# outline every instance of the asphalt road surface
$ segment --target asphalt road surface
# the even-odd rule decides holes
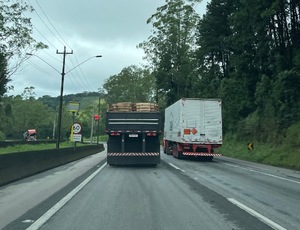
[[[162,163],[156,167],[138,166],[140,167],[110,166],[106,165],[105,156],[105,151],[88,158],[26,179],[0,188],[0,228],[5,229],[104,229],[115,230],[168,229],[205,229],[229,229],[299,229],[300,223],[300,172],[241,161],[223,157],[215,158],[213,162],[204,162],[196,160],[181,160],[162,154]]]

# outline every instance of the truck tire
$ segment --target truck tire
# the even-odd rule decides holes
[[[172,155],[171,149],[170,146],[171,148],[170,144],[171,145],[167,140],[166,142],[166,154],[168,155]]]
[[[163,139],[162,147],[163,149],[163,151],[166,155],[166,141],[167,140]]]
[[[173,150],[173,157],[177,158],[178,159],[182,159],[183,156],[181,151],[178,151],[178,148],[176,143],[174,143],[172,148]]]
[[[207,156],[206,159],[208,161],[212,161],[213,160],[213,156]]]

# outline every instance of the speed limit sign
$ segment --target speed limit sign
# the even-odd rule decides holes
[[[82,130],[81,124],[79,123],[74,123],[73,126],[73,133],[76,134],[80,134]]]

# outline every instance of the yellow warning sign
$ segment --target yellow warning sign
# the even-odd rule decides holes
[[[253,143],[248,143],[247,146],[248,150],[253,150],[254,148],[254,147]]]

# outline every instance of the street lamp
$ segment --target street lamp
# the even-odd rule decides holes
[[[58,122],[57,139],[56,143],[56,147],[58,150],[60,143],[61,131],[62,113],[63,96],[64,78],[65,75],[78,67],[88,61],[93,58],[98,58],[103,56],[101,55],[99,55],[93,56],[80,63],[71,69],[69,71],[65,72],[65,58],[66,54],[71,54],[74,52],[68,53],[66,51],[66,47],[64,47],[64,51],[63,53],[59,53],[57,50],[57,54],[63,54],[63,63],[61,75],[62,79],[61,80],[60,101],[59,107]],[[26,54],[28,55],[37,57],[44,62],[54,69],[55,69],[56,72],[60,73],[57,69],[44,60],[38,56],[33,54],[27,53]]]

